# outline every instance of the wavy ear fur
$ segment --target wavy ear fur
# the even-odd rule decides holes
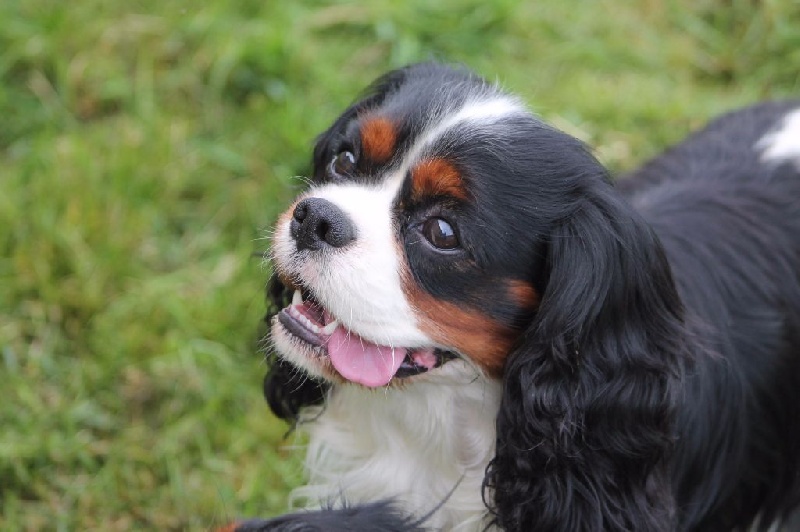
[[[662,247],[649,225],[624,201],[604,177],[580,179],[566,218],[556,224],[549,237],[543,296],[537,313],[506,364],[503,397],[497,420],[497,451],[485,478],[486,497],[497,524],[506,530],[588,531],[607,530],[656,531],[673,529],[675,517],[674,496],[668,475],[668,460],[673,443],[678,383],[687,357],[689,338],[683,322],[683,311]]]

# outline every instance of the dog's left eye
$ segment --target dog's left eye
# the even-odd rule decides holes
[[[432,245],[439,249],[448,250],[458,247],[459,241],[451,224],[442,218],[430,218],[422,225],[422,234]]]
[[[356,157],[350,150],[343,150],[334,157],[329,166],[329,173],[331,178],[336,179],[340,179],[348,176],[352,174],[356,167]]]

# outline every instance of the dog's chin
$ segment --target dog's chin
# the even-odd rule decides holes
[[[356,332],[347,328],[321,304],[307,292],[297,289],[294,293],[293,301],[273,318],[271,330],[273,344],[280,355],[285,359],[313,376],[333,382],[348,382],[372,388],[395,385],[432,371],[454,358],[455,354],[433,347],[407,347],[380,345],[365,339]]]

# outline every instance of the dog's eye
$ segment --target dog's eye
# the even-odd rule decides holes
[[[351,175],[356,167],[356,159],[354,154],[348,150],[343,150],[336,155],[331,162],[329,168],[330,177],[334,179],[339,179]]]
[[[452,226],[448,222],[441,218],[430,218],[423,224],[422,229],[423,236],[434,246],[439,249],[448,250],[456,248],[459,244],[459,241]]]

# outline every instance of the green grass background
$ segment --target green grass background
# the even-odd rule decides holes
[[[521,95],[538,114],[595,146],[598,156],[615,171],[627,170],[720,112],[758,100],[800,95],[800,4],[797,0],[541,1],[482,0],[333,3],[310,0],[109,1],[3,0],[0,4],[0,412],[0,530],[208,529],[238,515],[271,515],[284,510],[286,492],[303,478],[297,443],[269,413],[259,391],[265,364],[257,346],[267,268],[251,255],[267,249],[266,230],[297,189],[307,166],[312,140],[374,76],[390,68],[430,57],[462,62]]]

